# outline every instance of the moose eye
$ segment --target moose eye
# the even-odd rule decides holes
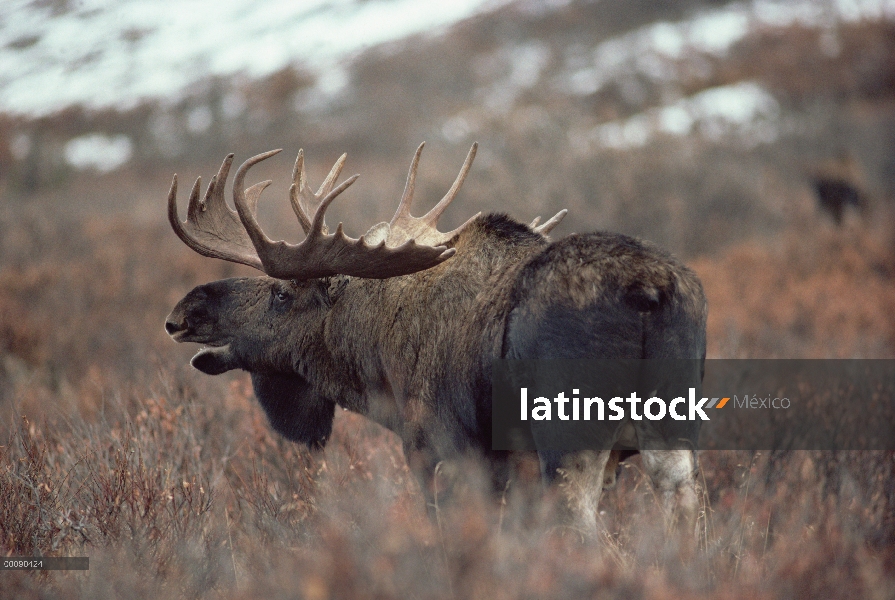
[[[279,289],[274,291],[274,296],[275,300],[281,303],[285,303],[289,299],[289,295],[285,290]]]

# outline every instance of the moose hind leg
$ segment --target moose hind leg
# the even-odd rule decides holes
[[[643,466],[658,493],[670,525],[683,528],[687,531],[694,531],[698,507],[698,499],[696,491],[696,462],[695,453],[687,448],[678,450],[641,450]]]

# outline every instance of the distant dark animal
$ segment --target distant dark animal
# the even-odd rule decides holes
[[[361,414],[397,433],[408,461],[428,493],[437,464],[471,454],[485,458],[497,478],[507,476],[508,454],[491,450],[491,366],[496,358],[705,358],[706,299],[699,281],[691,271],[653,245],[611,232],[573,235],[552,243],[546,236],[567,212],[563,211],[542,225],[520,223],[503,214],[476,215],[452,232],[440,233],[436,221],[456,195],[469,170],[476,151],[475,144],[449,193],[422,218],[411,217],[410,208],[422,144],[412,162],[403,196],[392,222],[375,225],[357,241],[344,235],[341,224],[330,234],[323,217],[331,202],[356,180],[357,175],[334,188],[346,156],[338,160],[316,194],[310,191],[299,152],[290,193],[292,207],[307,237],[298,245],[269,241],[255,219],[256,202],[269,181],[243,189],[248,169],[278,150],[249,158],[237,171],[233,191],[236,213],[224,203],[224,185],[234,155],[227,157],[201,200],[199,179],[192,190],[185,224],[176,215],[176,175],[167,202],[173,231],[191,248],[204,255],[253,266],[268,276],[228,279],[198,286],[180,300],[164,326],[175,341],[205,343],[190,364],[209,375],[240,368],[250,372],[255,392],[273,427],[287,438],[312,447],[323,447],[331,433],[336,405]],[[609,445],[619,442],[615,450],[540,454],[545,476],[563,486],[576,519],[594,525],[602,486],[612,480],[618,460],[638,447],[630,421],[620,425]],[[644,467],[665,500],[667,510],[692,523],[696,508],[694,454],[689,450],[641,450]]]
[[[866,206],[866,200],[862,192],[858,190],[856,186],[847,180],[839,178],[816,176],[812,182],[817,198],[819,207],[830,215],[837,225],[841,225],[845,211],[849,207],[862,213]]]

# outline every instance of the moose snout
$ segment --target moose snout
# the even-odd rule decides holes
[[[186,319],[175,319],[170,316],[166,320],[165,325],[165,329],[168,334],[173,336],[175,334],[187,330],[189,327],[188,323]]]

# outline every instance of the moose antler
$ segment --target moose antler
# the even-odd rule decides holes
[[[537,225],[540,221],[540,216],[538,216],[530,223],[529,227],[539,233],[546,236],[562,221],[568,212],[568,209],[563,209],[543,224],[539,226]]]
[[[248,159],[237,171],[234,183],[234,202],[243,225],[255,248],[267,274],[280,279],[306,279],[341,274],[370,278],[385,278],[407,274],[430,268],[453,256],[455,250],[440,246],[417,245],[413,239],[397,247],[386,247],[386,239],[378,239],[376,245],[369,245],[363,236],[355,240],[345,235],[340,222],[333,235],[323,232],[324,214],[330,204],[357,179],[357,175],[351,177],[326,195],[320,202],[310,223],[307,239],[296,246],[281,241],[273,242],[262,231],[254,215],[254,209],[262,191],[271,182],[261,182],[242,192],[245,175],[250,167],[280,151],[273,151]],[[375,226],[372,231],[379,233]]]
[[[179,218],[176,201],[177,189],[177,175],[174,176],[168,199],[168,216],[170,224],[180,239],[190,248],[202,255],[248,265],[263,271],[262,264],[237,214],[227,206],[224,197],[224,187],[234,156],[230,153],[224,160],[217,175],[213,176],[202,200],[199,199],[201,177],[197,178],[190,195],[186,222],[182,223]]]
[[[304,154],[300,151],[294,167],[289,199],[307,238],[298,245],[271,241],[261,229],[256,217],[256,206],[262,192],[271,182],[265,181],[243,189],[246,174],[252,166],[280,152],[276,150],[257,155],[244,162],[236,173],[233,190],[235,212],[228,208],[223,198],[224,185],[234,155],[229,155],[211,182],[203,200],[199,201],[200,179],[196,183],[191,194],[186,224],[179,221],[176,203],[176,175],[168,199],[169,220],[176,233],[188,246],[201,254],[252,266],[275,278],[300,280],[340,274],[369,278],[385,278],[413,273],[433,267],[454,255],[455,249],[443,245],[467,226],[478,214],[453,231],[444,234],[436,229],[437,220],[457,194],[469,170],[477,148],[474,143],[455,182],[441,201],[423,217],[417,218],[410,215],[416,172],[423,145],[417,148],[398,209],[390,223],[378,223],[357,240],[345,235],[340,222],[333,234],[329,233],[324,220],[325,213],[330,204],[357,179],[355,175],[333,189],[346,159],[345,154],[336,162],[316,194],[311,192],[304,169]]]

